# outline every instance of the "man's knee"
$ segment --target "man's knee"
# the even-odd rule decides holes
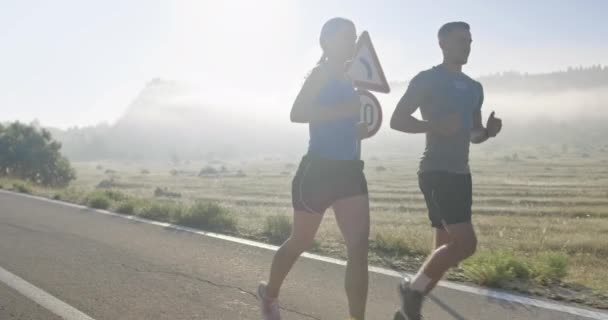
[[[454,225],[449,227],[449,232],[451,245],[454,249],[460,259],[463,260],[471,256],[476,252],[477,246],[477,238],[473,228],[470,224],[462,224],[458,225]]]
[[[477,237],[473,234],[469,234],[471,235],[466,235],[462,236],[455,240],[456,247],[461,258],[463,260],[475,254],[477,247]]]

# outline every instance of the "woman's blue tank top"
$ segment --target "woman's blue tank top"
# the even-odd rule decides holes
[[[360,157],[360,140],[357,130],[357,124],[361,121],[358,116],[308,124],[310,136],[308,154],[314,156],[335,160],[358,160]],[[332,108],[358,95],[355,90],[352,82],[348,79],[339,79],[332,75],[326,85],[321,90],[316,100],[316,104],[324,108]]]

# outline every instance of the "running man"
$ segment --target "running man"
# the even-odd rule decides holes
[[[292,183],[293,223],[291,236],[276,253],[273,259],[268,284],[261,283],[257,291],[264,320],[280,320],[280,310],[277,298],[283,281],[300,255],[311,247],[324,213],[329,207],[333,208],[338,225],[346,242],[348,258],[345,280],[345,287],[349,305],[350,317],[357,320],[364,320],[368,286],[368,262],[369,206],[367,184],[363,171],[364,163],[359,159],[361,139],[367,131],[367,126],[360,122],[360,99],[346,73],[346,65],[353,57],[357,38],[355,26],[350,20],[335,18],[328,21],[322,28],[320,43],[323,50],[322,58],[309,75],[295,101],[291,111],[291,121],[297,123],[308,123],[310,136],[308,153],[303,157]]]
[[[469,25],[464,22],[451,22],[442,26],[438,32],[439,44],[443,54],[443,63],[420,73],[412,79],[406,92],[399,102],[391,120],[391,128],[406,133],[426,133],[426,147],[420,163],[419,172],[419,185],[425,199],[431,224],[435,231],[435,250],[426,261],[413,279],[402,279],[399,288],[402,304],[401,308],[395,315],[394,320],[420,320],[423,299],[437,284],[447,270],[475,253],[477,242],[476,235],[471,221],[472,197],[472,183],[468,161],[470,143],[482,143],[495,136],[501,131],[502,121],[491,113],[484,128],[481,110],[484,98],[482,84],[473,80],[462,72],[462,66],[467,63],[471,48],[472,39]],[[416,119],[412,115],[419,107],[423,120]]]

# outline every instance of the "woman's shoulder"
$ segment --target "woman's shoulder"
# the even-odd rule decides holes
[[[305,77],[307,83],[312,81],[318,83],[324,83],[328,80],[328,75],[325,69],[321,64],[318,64],[309,70]]]

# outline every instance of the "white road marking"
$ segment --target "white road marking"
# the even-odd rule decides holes
[[[41,289],[31,284],[19,277],[0,267],[0,282],[4,283],[26,297],[30,299],[51,312],[65,320],[94,320],[94,319],[71,306],[49,294]]]
[[[447,281],[440,281],[439,286],[450,289],[469,293],[505,301],[527,305],[549,310],[570,314],[595,320],[608,320],[608,315],[607,313],[549,302],[520,295],[512,294],[495,290],[475,287]],[[23,194],[0,190],[1,193],[21,196],[42,201],[80,209],[87,209],[102,214],[140,222],[161,227],[182,231],[241,244],[274,251],[278,250],[277,246],[235,237],[172,224],[150,220],[134,216],[129,216],[115,213],[105,210],[92,209],[85,206],[59,201],[31,195]],[[342,260],[309,253],[305,253],[301,256],[311,259],[344,266],[346,265],[346,261]],[[379,267],[370,266],[369,271],[376,273],[394,277],[401,277],[404,275],[412,277],[414,275]]]

